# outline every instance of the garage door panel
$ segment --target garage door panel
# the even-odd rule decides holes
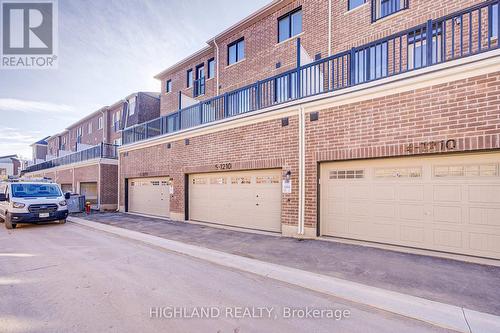
[[[375,217],[384,218],[395,218],[396,216],[396,207],[393,205],[389,203],[373,203],[373,205],[370,213],[370,209],[367,213]]]
[[[423,244],[425,240],[425,232],[424,228],[420,228],[411,226],[401,226],[401,239],[403,242]]]
[[[500,227],[500,208],[476,207],[471,207],[469,210],[469,223],[477,225],[484,225],[491,226]]]
[[[461,187],[457,185],[445,186],[447,185],[438,185],[433,187],[434,199],[435,201],[450,202],[459,202],[462,200],[462,196]]]
[[[379,200],[394,200],[396,197],[396,189],[392,186],[375,185],[373,188],[374,198],[374,199]]]
[[[399,188],[399,196],[400,200],[409,201],[414,201],[421,202],[424,200],[425,194],[425,186],[423,185],[400,185]]]
[[[321,176],[320,229],[322,234],[340,237],[379,242],[495,258],[500,258],[500,153],[480,153],[464,155],[443,155],[325,163],[321,164]],[[358,179],[347,179],[348,170],[363,170]]]
[[[198,221],[208,222],[240,227],[271,231],[281,231],[281,170],[254,170],[252,171],[230,172],[190,175],[189,186],[189,203],[190,219]],[[204,183],[206,187],[202,190],[197,182],[204,178],[211,180]]]
[[[400,210],[400,215],[399,215],[401,219],[406,220],[417,221],[422,222],[424,221],[425,213],[425,206],[423,205],[414,205],[402,204],[399,206]]]
[[[500,203],[500,186],[482,185],[469,185],[468,190],[469,199],[471,202],[494,203]]]
[[[439,229],[438,230],[434,230],[434,244],[439,246],[456,248],[457,249],[462,248],[462,232],[459,231]]]

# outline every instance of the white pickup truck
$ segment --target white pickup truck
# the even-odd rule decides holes
[[[56,221],[60,223],[65,223],[68,215],[68,209],[66,199],[69,198],[69,194],[63,194],[59,185],[48,180],[38,180],[40,181],[16,179],[0,182],[0,219],[3,220],[7,229],[14,229],[20,223],[26,223],[35,224]]]

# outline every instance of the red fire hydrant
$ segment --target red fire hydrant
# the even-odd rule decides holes
[[[91,210],[91,206],[90,202],[86,202],[85,205],[85,211],[87,215],[90,214]]]

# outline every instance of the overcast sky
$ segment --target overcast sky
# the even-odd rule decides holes
[[[14,153],[31,159],[30,144],[46,136],[58,133],[73,122],[105,105],[109,105],[135,91],[160,91],[160,84],[153,76],[204,46],[207,40],[269,2],[270,0],[79,0],[59,0],[59,68],[55,70],[0,70],[0,156]]]

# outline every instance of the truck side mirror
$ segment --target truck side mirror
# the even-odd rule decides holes
[[[66,192],[64,195],[64,196],[66,200],[70,199],[71,195],[70,192]]]
[[[7,197],[6,197],[5,193],[0,193],[0,202],[4,202],[7,201]]]

